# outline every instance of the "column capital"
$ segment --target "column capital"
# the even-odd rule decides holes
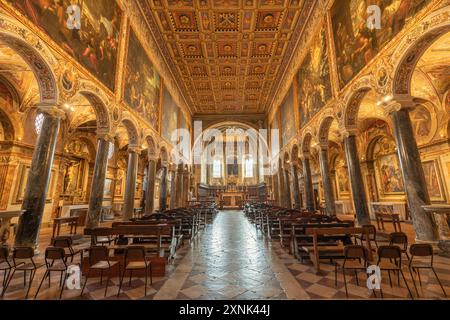
[[[351,136],[356,136],[357,134],[357,129],[356,127],[354,128],[347,128],[342,130],[341,132],[344,139],[347,138],[349,138]]]
[[[309,159],[310,159],[310,153],[308,152],[309,153],[304,153],[299,156],[299,160],[302,161]]]
[[[42,104],[37,104],[36,107],[38,111],[39,112],[43,113],[52,117],[61,119],[65,119],[66,115],[65,111],[58,107],[59,106],[47,104],[41,103]]]
[[[396,95],[394,96],[388,96],[384,97],[380,102],[376,103],[383,108],[385,114],[389,116],[391,113],[399,111],[403,109],[407,109],[407,110],[415,108],[418,103],[412,96],[408,95]]]
[[[139,155],[141,154],[142,150],[142,148],[138,146],[130,145],[128,147],[128,153],[135,153]]]
[[[104,140],[108,142],[112,142],[114,140],[114,136],[110,131],[108,128],[98,128],[96,132],[97,138],[100,139]]]
[[[328,151],[329,147],[329,146],[328,142],[324,143],[326,142],[322,142],[318,144],[317,147],[319,151]]]

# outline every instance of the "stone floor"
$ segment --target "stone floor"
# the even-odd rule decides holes
[[[91,279],[86,288],[84,295],[80,297],[80,290],[64,291],[63,299],[161,299],[167,300],[176,299],[219,299],[223,300],[238,299],[248,300],[269,299],[346,299],[342,272],[338,273],[338,286],[334,282],[334,265],[323,263],[323,274],[317,275],[309,262],[301,263],[290,255],[276,242],[267,242],[261,233],[247,220],[242,212],[234,211],[223,211],[218,214],[212,224],[207,226],[192,243],[178,251],[175,261],[167,267],[166,277],[154,278],[153,285],[148,287],[147,296],[144,296],[144,279],[134,279],[129,288],[126,281],[121,295],[117,298],[118,278],[111,279],[107,295],[104,298],[104,284],[100,285],[100,279]],[[443,299],[444,295],[432,274],[427,271],[421,273],[423,287],[418,286],[420,298]],[[366,286],[365,274],[359,274],[359,287],[354,276],[348,275],[347,280],[350,299],[375,299]],[[383,275],[382,286],[385,298],[396,299],[408,299],[408,292],[404,284],[399,288],[395,277],[393,289],[390,287],[387,275]],[[448,294],[450,294],[450,259],[435,256],[435,268]],[[17,273],[3,299],[23,299],[26,291],[23,287],[23,276]],[[59,292],[58,283],[59,277],[53,276],[51,289],[46,282],[37,299],[57,299]],[[41,269],[34,280],[29,299],[33,298],[45,270]],[[409,287],[414,290],[410,274],[406,267],[404,271]],[[41,243],[47,243],[50,236],[49,231],[44,228]]]

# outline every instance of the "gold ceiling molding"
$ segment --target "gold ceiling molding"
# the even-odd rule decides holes
[[[210,1],[136,0],[165,57],[169,60],[168,64],[187,101],[192,101],[194,113],[203,114],[220,113],[224,114],[257,113],[265,113],[269,109],[271,97],[276,91],[276,83],[287,66],[301,32],[316,1],[312,0],[273,1],[239,0],[234,1],[218,0]]]

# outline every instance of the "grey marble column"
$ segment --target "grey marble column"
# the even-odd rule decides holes
[[[162,167],[161,179],[160,184],[160,205],[159,210],[162,211],[166,210],[167,208],[167,167]]]
[[[352,192],[352,196],[356,215],[357,224],[361,226],[370,224],[370,219],[368,207],[366,194],[357,150],[356,137],[354,134],[349,134],[344,140],[345,151],[346,155],[348,170]]]
[[[100,220],[101,211],[103,203],[104,197],[104,192],[108,161],[108,157],[110,145],[110,141],[112,140],[111,136],[106,134],[100,133],[98,135],[97,150],[95,163],[91,186],[91,191],[89,201],[89,205],[87,222],[86,227],[89,228],[93,228],[98,227]]]
[[[438,239],[438,235],[437,228],[433,222],[431,215],[424,210],[423,206],[431,204],[427,188],[425,177],[420,156],[411,123],[408,110],[403,108],[390,113],[393,122],[394,136],[396,141],[399,159],[404,181],[409,208],[416,235],[417,240],[424,241],[434,241]]]
[[[125,222],[133,218],[133,216],[135,201],[136,184],[137,176],[139,155],[140,151],[136,148],[131,147],[128,151],[129,153],[126,184],[124,204],[123,219]]]
[[[284,187],[285,189],[284,178],[283,169],[281,166],[278,168],[278,172],[277,174],[278,178],[278,182],[279,198],[278,200],[279,206],[283,207],[285,205],[286,201],[285,192]]]
[[[294,209],[300,209],[300,191],[298,177],[298,169],[296,164],[294,164],[292,165],[292,169],[293,185]]]
[[[309,155],[305,155],[302,159],[303,164],[304,182],[305,197],[306,209],[310,211],[315,211],[314,195],[311,172]]]
[[[286,196],[285,197],[285,207],[291,209],[292,207],[291,191],[290,184],[289,173],[287,169],[283,168],[283,172],[284,176],[283,178],[284,180],[285,188],[284,186]]]
[[[181,207],[186,207],[188,200],[188,196],[190,188],[190,176],[189,172],[185,172],[183,178],[183,195],[182,200]]]
[[[177,174],[176,189],[176,197],[175,208],[177,208],[181,207],[183,194],[183,183],[184,179],[183,174],[183,165],[180,165],[178,168]]]
[[[279,198],[280,198],[279,194],[278,179],[278,175],[274,174],[276,175],[272,175],[272,186],[273,198],[274,196],[275,203],[279,203]]]
[[[177,205],[177,187],[178,173],[176,169],[171,169],[173,170],[170,170],[171,179],[170,192],[170,209],[174,209]]]
[[[328,160],[328,147],[321,147],[319,153],[320,169],[321,171],[322,181],[324,192],[326,205],[326,209],[327,215],[331,216],[336,215],[335,200],[332,184],[331,177]]]
[[[152,159],[149,160],[148,169],[148,178],[145,208],[145,214],[148,215],[152,214],[154,209],[155,186],[156,168],[156,160]]]
[[[51,174],[51,170],[53,163],[57,138],[61,120],[64,116],[64,112],[56,107],[49,107],[45,106],[38,109],[45,115],[41,129],[33,155],[31,165],[25,190],[23,203],[22,206],[23,214],[19,219],[18,227],[15,240],[15,246],[29,246],[37,248],[40,228],[45,206],[46,200]]]

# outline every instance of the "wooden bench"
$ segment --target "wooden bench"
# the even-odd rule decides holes
[[[355,235],[364,235],[365,245],[368,250],[368,257],[369,261],[373,261],[372,251],[367,228],[347,227],[334,227],[330,228],[310,228],[306,229],[306,235],[312,235],[313,242],[313,246],[302,246],[303,250],[309,254],[310,259],[313,263],[317,273],[320,273],[320,259],[344,259],[344,248],[346,244],[339,240],[340,237],[351,237]]]

